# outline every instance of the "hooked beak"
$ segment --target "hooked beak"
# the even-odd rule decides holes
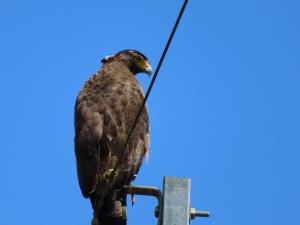
[[[149,75],[147,76],[151,76],[152,72],[152,69],[149,63],[148,62],[144,63],[146,64],[144,68],[145,73]]]

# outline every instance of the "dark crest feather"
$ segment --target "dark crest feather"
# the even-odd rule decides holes
[[[124,54],[122,53],[128,54],[135,53],[141,56],[141,58],[142,56],[144,60],[148,60],[148,58],[142,53],[136,50],[132,49],[125,49],[127,50],[123,50],[115,54],[106,56],[106,57],[101,60],[101,63],[105,63],[110,61],[114,59],[115,57],[116,56],[120,54]]]
[[[143,57],[144,60],[148,60],[148,58],[142,53],[136,50],[132,49],[125,49],[127,50],[123,50],[117,53],[117,55],[120,54],[125,53],[129,53],[130,55],[130,52],[133,52]]]

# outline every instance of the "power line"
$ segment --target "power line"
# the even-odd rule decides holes
[[[126,148],[128,144],[130,138],[138,121],[144,107],[151,91],[158,74],[158,73],[163,62],[166,54],[172,41],[174,35],[177,29],[179,23],[186,7],[188,0],[185,0],[182,6],[175,23],[171,33],[165,47],[163,52],[161,56],[150,84],[146,93],[145,97],[139,110],[136,116],[131,129],[127,137],[123,150],[126,151]]]

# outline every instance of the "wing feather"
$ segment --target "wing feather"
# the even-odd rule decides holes
[[[137,112],[144,98],[143,92],[137,80],[129,70],[121,65],[112,63],[106,65],[86,82],[77,99],[75,106],[75,150],[77,162],[77,171],[80,186],[83,196],[90,197],[94,192],[98,195],[103,195],[112,189],[130,183],[138,172],[145,154],[149,151],[149,125],[147,109],[145,108],[129,142],[127,154],[122,149]],[[103,178],[103,174],[113,168],[116,170],[116,176],[112,183],[108,184]]]

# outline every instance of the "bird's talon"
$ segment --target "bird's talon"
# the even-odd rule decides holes
[[[134,205],[135,201],[135,197],[133,193],[131,194],[131,198],[132,208]]]

